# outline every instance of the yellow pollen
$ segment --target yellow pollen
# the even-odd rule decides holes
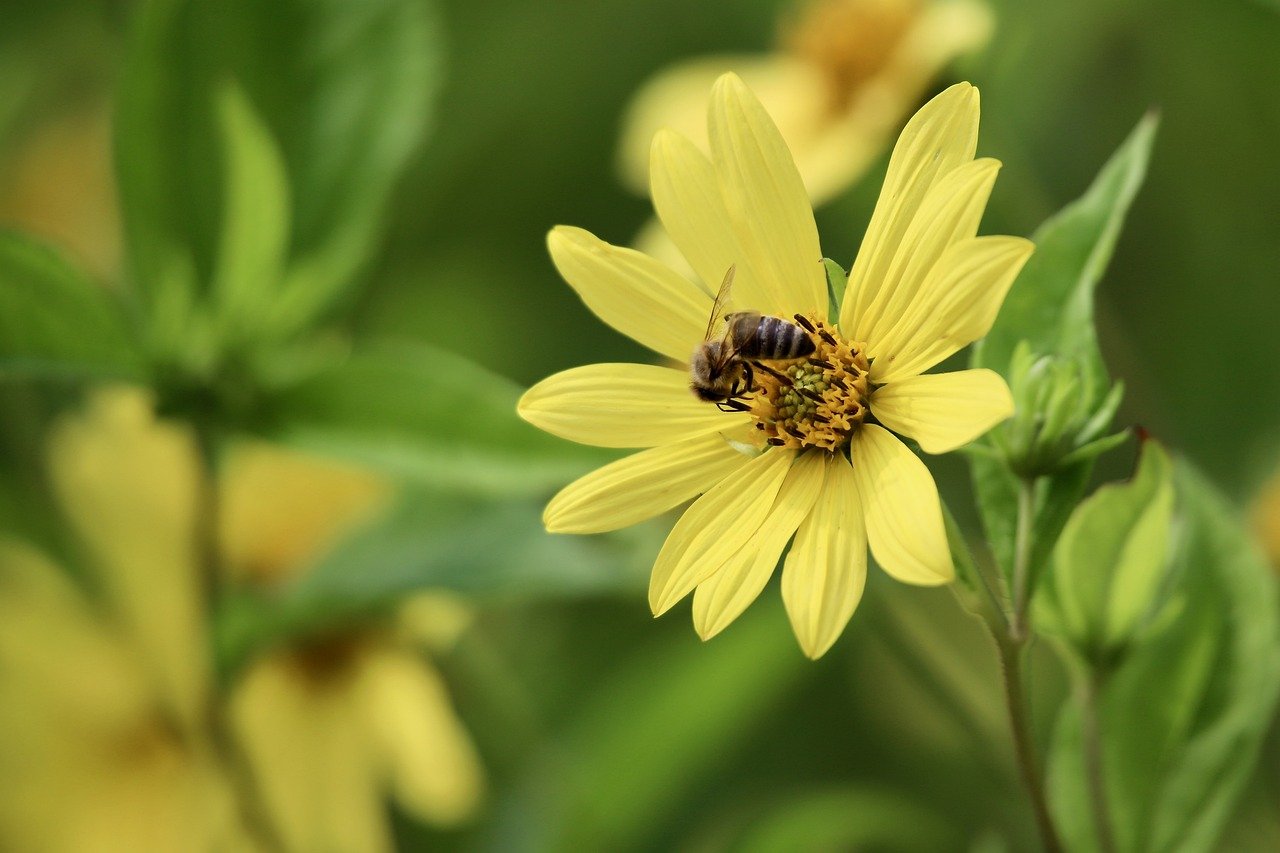
[[[811,317],[809,323],[815,331],[808,333],[816,349],[807,357],[773,370],[757,369],[754,373],[757,387],[747,402],[768,444],[798,449],[819,448],[833,452],[844,447],[866,417],[869,387],[868,366],[863,344],[843,340],[831,325]]]
[[[827,79],[830,91],[830,108],[834,111],[843,110],[864,85],[883,69],[919,12],[919,0],[808,0],[799,15],[783,26],[780,40],[789,52],[819,67]]]

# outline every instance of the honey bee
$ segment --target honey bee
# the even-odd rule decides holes
[[[750,408],[738,398],[754,389],[754,368],[775,372],[761,361],[790,361],[810,354],[816,349],[805,329],[789,321],[751,311],[734,312],[724,316],[725,328],[722,336],[712,337],[719,315],[728,298],[737,266],[731,266],[724,277],[713,305],[704,339],[693,352],[690,362],[691,389],[699,399],[715,403],[722,411],[743,411]]]

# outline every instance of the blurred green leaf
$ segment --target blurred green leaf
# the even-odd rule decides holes
[[[224,151],[225,206],[213,290],[225,335],[236,337],[250,336],[272,303],[280,282],[289,238],[289,192],[283,162],[268,129],[262,123],[241,89],[229,84],[219,92],[218,104]]]
[[[137,11],[118,97],[116,125],[117,171],[129,253],[136,280],[156,300],[174,298],[154,295],[175,279],[173,268],[190,268],[200,290],[213,280],[226,217],[241,215],[243,199],[225,197],[224,189],[238,182],[222,178],[218,108],[219,93],[231,79],[243,89],[280,149],[294,210],[288,255],[290,267],[283,291],[272,305],[271,323],[283,333],[303,327],[340,295],[372,252],[389,191],[422,137],[440,76],[440,38],[430,4],[418,0],[371,0],[364,2],[285,0],[266,4],[251,0],[152,0]]]
[[[781,606],[759,602],[716,639],[703,645],[691,634],[634,655],[591,695],[560,740],[560,749],[545,762],[534,766],[525,783],[526,809],[537,807],[545,836],[532,846],[539,849],[576,850],[635,850],[654,838],[700,783],[716,773],[718,761],[735,747],[750,748],[750,737],[810,667],[787,638],[789,631]]]
[[[1111,654],[1130,641],[1144,616],[1153,612],[1157,593],[1166,569],[1173,507],[1172,467],[1167,453],[1153,440],[1143,444],[1138,470],[1130,482],[1106,484],[1075,508],[1058,542],[1049,584],[1041,588],[1046,594],[1038,598],[1037,619],[1044,629],[1060,635],[1087,659],[1106,667]]]
[[[1025,339],[1034,354],[1051,354],[1070,359],[1082,359],[1096,380],[1093,384],[1094,394],[1107,389],[1106,371],[1097,347],[1093,306],[1094,291],[1111,258],[1127,211],[1144,180],[1158,122],[1154,113],[1144,117],[1103,168],[1085,194],[1045,222],[1032,238],[1037,247],[1007,297],[991,332],[973,348],[972,366],[991,368],[1008,377],[1016,346]],[[1083,407],[1091,408],[1096,399],[1081,401]]]
[[[907,851],[961,849],[965,846],[961,833],[914,799],[896,792],[862,786],[838,788],[799,795],[769,810],[748,832],[734,849],[754,853],[791,850],[852,850]]]
[[[1275,577],[1238,519],[1238,513],[1191,466],[1178,461],[1174,472],[1182,531],[1175,550],[1177,565],[1172,591],[1183,609],[1157,632],[1133,648],[1103,689],[1100,702],[1103,763],[1118,847],[1122,851],[1210,851],[1255,763],[1280,690],[1280,642]],[[1050,793],[1061,830],[1071,850],[1096,847],[1084,785],[1079,713],[1074,705],[1063,709],[1047,763]]]
[[[341,542],[294,582],[267,598],[249,594],[233,600],[221,613],[217,628],[222,669],[231,672],[255,650],[289,637],[310,635],[370,618],[389,609],[409,594],[427,590],[450,591],[476,598],[585,595],[593,593],[642,590],[649,565],[647,555],[642,564],[635,556],[647,551],[646,528],[600,537],[550,535],[542,528],[540,505],[527,501],[493,502],[423,489],[409,489],[387,515]]]
[[[281,390],[273,402],[269,432],[272,438],[320,452],[340,456],[433,486],[502,494],[538,493],[560,486],[613,457],[545,434],[518,418],[515,406],[522,390],[514,383],[450,353],[422,344],[400,343],[371,347]]]
[[[13,232],[0,232],[0,381],[18,378],[105,378],[138,379],[142,373],[141,360],[119,305],[110,295],[53,249]]]
[[[114,132],[116,174],[128,261],[133,282],[150,303],[190,304],[191,296],[168,292],[172,289],[186,290],[209,278],[215,260],[221,209],[219,136],[213,116],[212,81],[217,75],[215,50],[218,44],[216,16],[198,15],[197,4],[176,0],[152,0],[138,5],[117,90]]]

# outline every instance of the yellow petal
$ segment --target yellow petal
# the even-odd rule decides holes
[[[753,308],[767,314],[786,316],[796,312],[818,313],[826,309],[826,287],[816,226],[808,196],[785,142],[763,106],[736,75],[722,75],[713,89],[708,118],[710,146],[722,194],[743,255],[770,300]]]
[[[773,449],[750,461],[694,502],[672,529],[657,558],[652,573],[649,594],[650,606],[655,615],[660,615],[709,577],[737,553],[765,521],[795,455],[792,451]]]
[[[748,457],[734,449],[718,432],[639,452],[590,473],[567,486],[552,499],[544,512],[543,519],[548,531],[555,533],[599,533],[626,527],[666,511],[706,491],[735,470],[748,462]]]
[[[83,543],[112,608],[136,644],[139,654],[174,708],[186,722],[194,724],[201,715],[208,676],[203,615],[197,584],[196,528],[197,498],[203,477],[193,436],[186,429],[155,420],[149,395],[136,389],[116,388],[96,392],[89,400],[84,414],[66,418],[55,427],[49,446],[52,483],[64,510]]]
[[[636,250],[611,245],[582,229],[559,225],[548,234],[547,245],[557,270],[599,318],[620,332],[654,351],[679,361],[687,361],[695,347],[702,339],[713,302],[709,296],[678,273]]]
[[[826,456],[826,474],[822,493],[797,531],[795,540],[785,562],[781,582],[782,597],[795,634],[806,656],[815,660],[828,650],[846,626],[862,596],[867,570],[867,536],[855,478],[848,462],[841,454]]]
[[[1034,248],[1029,240],[1009,236],[985,236],[962,241],[949,247],[935,265],[916,299],[881,345],[870,371],[873,382],[891,383],[923,372],[970,343],[984,336],[992,327],[1007,292]]]
[[[702,640],[710,639],[729,625],[756,599],[772,575],[785,545],[812,507],[822,487],[825,454],[807,453],[798,456],[790,469],[766,519],[742,548],[721,568],[697,586],[693,602],[693,619],[695,628]]]
[[[1000,167],[999,161],[984,158],[961,165],[939,180],[925,197],[917,214],[903,236],[875,299],[868,304],[858,319],[858,328],[866,334],[857,338],[868,343],[868,355],[875,357],[884,349],[892,349],[889,332],[897,325],[907,310],[919,297],[929,274],[947,248],[962,240],[973,239]]]
[[[322,850],[383,851],[391,848],[374,756],[369,747],[369,734],[353,700],[349,675],[343,672],[318,672],[284,652],[256,662],[238,683],[231,701],[231,714],[237,737],[253,771],[262,806],[288,850]]]
[[[660,130],[668,128],[691,141],[704,151],[709,150],[707,139],[707,97],[718,77],[728,71],[736,72],[760,98],[788,140],[794,142],[788,130],[813,132],[814,116],[828,106],[823,99],[826,94],[819,71],[806,62],[774,53],[757,55],[722,55],[702,57],[670,66],[645,82],[632,99],[623,118],[618,157],[619,172],[625,184],[638,193],[644,194],[649,184],[650,144]]]
[[[740,248],[711,160],[689,140],[673,131],[662,130],[653,138],[651,178],[651,192],[655,209],[665,231],[709,293],[715,293],[729,268],[735,266],[735,276],[728,309],[758,309],[771,298]],[[703,332],[709,310],[703,316]]]
[[[985,369],[970,369],[951,373],[919,375],[888,384],[878,389],[871,399],[871,412],[885,427],[917,441],[926,453],[945,453],[967,444],[1013,414],[1014,408],[1012,397],[1005,380],[993,371]]]
[[[369,653],[360,665],[359,692],[369,731],[378,745],[397,801],[413,816],[435,824],[451,826],[472,816],[481,800],[484,785],[482,769],[468,733],[455,714],[443,681],[427,662],[405,651],[385,649]]]
[[[903,582],[919,585],[938,585],[954,579],[954,569],[945,533],[937,488],[927,468],[904,444],[881,427],[865,424],[855,436],[851,448],[853,469],[865,515],[868,541],[877,562],[889,575]]]
[[[748,421],[746,413],[722,413],[715,406],[693,397],[686,372],[659,366],[615,363],[589,365],[564,371],[539,382],[525,393],[517,407],[522,418],[543,430],[572,441],[602,447],[625,448],[651,447],[728,429]]]
[[[952,86],[928,102],[905,126],[894,148],[881,192],[857,257],[851,270],[840,318],[840,327],[857,340],[865,340],[870,323],[863,325],[862,318],[885,282],[892,261],[929,190],[946,175],[959,166],[972,160],[976,147],[979,112],[978,91],[967,82]]]
[[[384,507],[391,494],[391,484],[370,472],[354,466],[260,442],[242,442],[231,448],[223,461],[219,486],[221,501],[219,517],[225,560],[237,577],[267,584],[277,583],[307,571],[316,560],[343,537]]]

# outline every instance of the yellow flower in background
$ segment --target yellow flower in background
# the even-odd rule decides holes
[[[974,0],[810,0],[797,4],[781,23],[776,50],[762,55],[711,56],[680,63],[658,74],[638,92],[626,114],[619,152],[619,169],[625,183],[639,193],[648,192],[650,141],[661,128],[674,129],[708,152],[705,95],[715,80],[726,71],[738,74],[761,100],[788,145],[813,203],[819,205],[842,191],[858,179],[889,142],[891,135],[921,98],[932,79],[955,57],[983,46],[993,26],[988,7]]]
[[[232,699],[233,718],[270,814],[289,849],[363,851],[393,849],[382,795],[388,792],[409,815],[436,824],[451,824],[468,818],[479,804],[483,786],[482,770],[468,735],[453,710],[444,682],[421,652],[456,633],[467,614],[447,598],[419,596],[402,607],[392,624],[348,629],[281,648],[251,665]],[[223,540],[229,569],[237,579],[269,587],[297,577],[341,537],[379,511],[391,497],[390,485],[365,471],[258,444],[238,446],[228,457],[222,482]]]
[[[1013,413],[1005,380],[987,369],[928,375],[927,370],[989,331],[1009,286],[1034,247],[1024,238],[975,235],[1000,163],[975,157],[979,113],[978,90],[957,84],[930,101],[906,125],[893,151],[885,181],[836,317],[830,318],[818,236],[808,196],[786,144],[763,106],[737,76],[718,79],[707,112],[711,157],[673,130],[660,132],[653,141],[651,191],[658,217],[703,287],[640,252],[607,244],[582,229],[558,227],[547,238],[558,271],[602,320],[663,356],[686,363],[701,345],[713,303],[711,290],[734,269],[728,312],[754,311],[801,332],[813,350],[800,359],[754,362],[756,386],[714,405],[690,394],[690,373],[667,366],[604,363],[572,369],[535,384],[520,401],[519,413],[536,426],[570,440],[604,447],[648,448],[585,476],[558,493],[543,515],[551,532],[601,532],[632,524],[699,496],[677,522],[658,556],[651,576],[650,606],[659,615],[692,591],[694,626],[705,639],[721,631],[760,594],[787,545],[781,595],[804,653],[815,658],[829,649],[855,610],[865,582],[867,546],[886,573],[909,584],[946,584],[954,575],[935,484],[925,465],[890,430],[916,440],[926,453],[947,452],[974,439]]]
[[[1251,511],[1252,526],[1261,543],[1264,552],[1273,567],[1280,571],[1280,472],[1272,475],[1254,498]]]
[[[97,395],[84,415],[64,420],[52,434],[49,463],[51,482],[75,534],[90,586],[100,594],[91,602],[49,557],[20,542],[0,542],[0,780],[0,848],[14,850],[167,851],[185,849],[243,849],[246,842],[229,787],[204,731],[210,685],[194,548],[195,497],[201,476],[188,435],[154,420],[143,394]]]
[[[248,806],[290,850],[387,850],[391,843],[384,796],[390,794],[411,816],[442,825],[466,818],[479,803],[483,774],[468,735],[453,711],[444,683],[421,651],[457,635],[468,614],[451,600],[421,596],[406,602],[389,625],[355,628],[275,651],[251,664],[230,698],[230,717],[255,785],[233,790],[226,750],[214,750],[210,716],[215,704],[197,550],[198,496],[207,490],[196,444],[186,428],[156,421],[148,393],[118,388],[92,395],[84,414],[66,419],[52,433],[49,463],[51,480],[101,602],[83,596],[48,557],[21,543],[0,540],[0,780],[0,849],[164,851],[254,849],[240,810]],[[235,583],[271,586],[296,576],[391,499],[391,487],[371,474],[259,444],[243,444],[230,452],[219,480],[219,546],[224,567]],[[262,802],[236,803],[249,792]]]

